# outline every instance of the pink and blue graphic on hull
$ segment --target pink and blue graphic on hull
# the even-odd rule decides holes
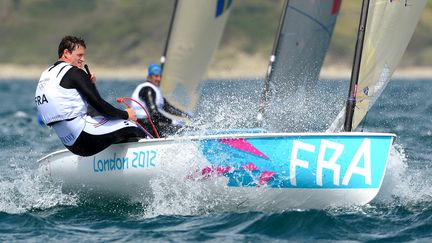
[[[242,137],[201,140],[201,148],[204,155],[212,166],[203,169],[202,174],[216,173],[228,178],[228,186],[235,187],[257,187],[264,186],[274,188],[325,188],[329,189],[346,188],[379,188],[382,182],[393,138],[392,134],[382,135],[293,135],[269,136],[260,134]]]

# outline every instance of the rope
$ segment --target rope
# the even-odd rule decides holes
[[[116,99],[117,102],[125,104],[129,109],[130,107],[130,105],[124,100],[129,100],[134,102],[140,106],[145,112],[150,123],[155,133],[157,138],[160,138],[160,136],[149,114],[146,108],[138,101],[132,98],[128,97],[121,97]],[[151,138],[155,138],[142,126],[137,121],[136,124],[142,128]]]

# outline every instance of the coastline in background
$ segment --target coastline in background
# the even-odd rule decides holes
[[[239,61],[236,67],[220,65],[215,65],[210,68],[208,73],[206,79],[230,79],[234,80],[239,79],[264,78],[267,67],[267,62],[261,61],[262,62]],[[136,80],[145,79],[147,72],[146,67],[131,66],[116,68],[108,68],[95,65],[91,65],[91,69],[96,75],[98,80]],[[38,80],[42,71],[47,67],[37,66],[26,66],[11,64],[2,64],[0,67],[0,81],[5,80]],[[432,79],[432,67],[402,67],[397,69],[393,75],[392,79],[416,80],[421,79]],[[327,65],[322,68],[320,78],[323,79],[350,79],[351,67],[342,65]]]

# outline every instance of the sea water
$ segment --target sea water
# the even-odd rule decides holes
[[[160,177],[151,182],[152,198],[139,198],[130,201],[88,197],[62,192],[61,185],[51,182],[39,172],[37,160],[47,154],[63,148],[53,131],[37,123],[34,101],[35,81],[21,80],[2,80],[0,84],[1,101],[0,112],[0,241],[15,242],[68,241],[72,242],[87,241],[97,242],[116,241],[221,241],[228,242],[247,241],[378,241],[432,241],[432,158],[432,102],[430,98],[432,80],[392,80],[359,129],[367,131],[388,132],[396,133],[398,137],[393,147],[383,186],[377,197],[370,203],[361,207],[335,208],[323,210],[306,210],[288,209],[283,212],[272,212],[271,208],[264,212],[241,212],[227,205],[223,198],[217,199],[223,193],[188,183],[179,183],[178,178]],[[202,97],[195,113],[194,124],[202,129],[225,128],[235,129],[253,126],[261,94],[262,80],[251,80],[208,81],[200,89]],[[117,107],[124,108],[115,102],[115,98],[129,96],[139,81],[135,80],[116,81],[100,80],[97,85],[103,97]],[[334,116],[343,105],[347,81],[324,81],[319,84],[325,87],[325,107],[330,108],[327,113]],[[323,123],[317,125],[318,130],[328,125],[328,120],[318,107],[307,112],[322,116]],[[178,154],[172,153],[172,163],[179,162]],[[181,157],[185,160],[195,160],[187,156]],[[285,128],[282,119],[279,128]]]

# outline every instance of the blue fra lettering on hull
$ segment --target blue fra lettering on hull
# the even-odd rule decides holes
[[[341,179],[341,165],[337,163],[344,149],[344,145],[327,140],[322,140],[319,148],[319,152],[313,170],[316,173],[315,180],[317,186],[323,186],[323,177],[332,178],[333,186],[339,186],[342,178],[342,185],[347,186],[350,182],[354,174],[364,178],[364,184],[369,186],[372,185],[372,179],[370,148],[370,139],[364,139],[345,171]],[[290,176],[290,182],[292,186],[297,186],[297,168],[301,167],[307,169],[309,168],[310,161],[302,160],[298,158],[298,151],[301,150],[313,153],[315,150],[315,146],[298,141],[293,141],[293,147],[290,162],[290,174],[295,176]],[[332,150],[333,152],[329,158],[325,160],[325,155],[328,150]],[[359,166],[361,161],[363,161],[363,166]]]
[[[258,186],[261,181],[265,181],[266,186],[276,188],[375,188],[379,188],[383,177],[392,141],[391,137],[366,137],[356,136],[348,137],[326,136],[308,137],[252,138],[246,140],[250,146],[269,157],[264,158],[253,153],[241,147],[209,139],[202,142],[203,154],[213,166],[219,167],[230,168],[229,172],[222,173],[229,178],[228,186]],[[220,154],[224,154],[223,158]]]
[[[132,160],[128,157],[117,157],[117,153],[114,153],[112,158],[97,159],[95,155],[93,158],[93,171],[96,173],[101,173],[113,171],[119,171],[131,169],[145,168],[154,167],[156,166],[156,158],[157,154],[154,150],[145,151],[133,152]]]

